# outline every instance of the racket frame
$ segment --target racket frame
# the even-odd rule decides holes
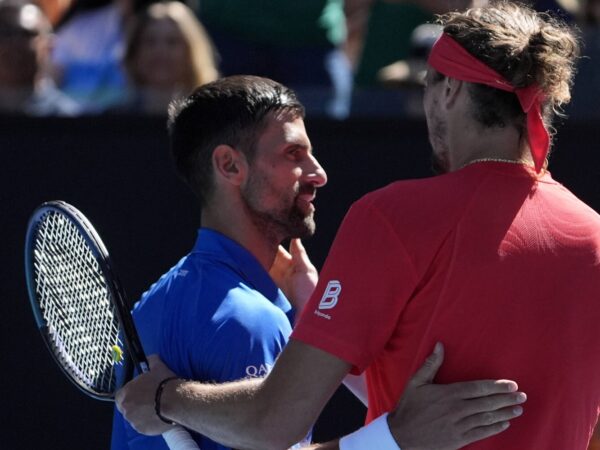
[[[110,300],[113,305],[125,344],[126,357],[131,358],[139,372],[148,372],[148,365],[143,348],[131,316],[125,292],[120,281],[116,275],[109,253],[92,224],[79,210],[63,201],[56,200],[43,203],[33,212],[28,224],[26,237],[25,252],[25,265],[26,281],[29,299],[38,328],[47,347],[55,361],[69,380],[87,395],[99,400],[114,401],[114,393],[101,393],[92,391],[89,387],[75,377],[65,366],[56,352],[49,336],[47,323],[43,316],[36,290],[34,262],[33,252],[38,232],[39,225],[47,213],[58,213],[66,217],[78,230],[98,263],[108,289]]]

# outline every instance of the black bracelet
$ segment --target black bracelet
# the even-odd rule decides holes
[[[177,379],[181,379],[177,376],[173,376],[163,379],[159,384],[156,390],[155,396],[155,400],[154,405],[156,414],[160,420],[168,424],[173,425],[178,425],[174,421],[167,419],[161,415],[160,408],[160,403],[163,390],[167,383],[171,381]]]

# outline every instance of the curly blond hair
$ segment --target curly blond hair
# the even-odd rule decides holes
[[[548,125],[554,113],[560,112],[561,107],[569,102],[571,98],[570,91],[575,70],[575,65],[579,52],[579,43],[574,31],[559,20],[545,13],[540,13],[523,4],[501,0],[490,2],[487,6],[469,9],[463,12],[452,12],[439,16],[438,21],[444,28],[444,32],[452,37],[470,53],[500,74],[517,88],[537,83],[545,95],[544,108],[544,118]],[[508,121],[522,126],[524,117],[515,95],[480,85],[472,85],[471,96],[477,108],[476,118],[487,126],[498,125],[503,126]]]

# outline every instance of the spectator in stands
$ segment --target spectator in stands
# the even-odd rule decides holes
[[[422,74],[427,50],[432,44],[432,29],[429,25],[433,21],[435,14],[442,14],[449,11],[485,4],[486,0],[348,0],[349,39],[347,50],[354,62],[354,72],[355,88],[353,98],[353,115],[402,116],[421,118],[425,115],[422,106],[422,89],[412,89]],[[400,88],[392,92],[380,89],[382,86]]]
[[[441,31],[439,26],[427,21],[416,26],[411,33],[409,39],[399,39],[403,42],[397,44],[396,51],[401,48],[407,59],[401,59],[376,71],[378,83],[391,87],[405,87],[422,86],[426,68],[426,63],[429,51]],[[451,0],[447,2],[440,2],[436,0],[381,0],[377,3],[397,4],[390,9],[406,18],[410,8],[418,8],[430,15],[443,13],[455,9],[463,9],[470,6],[481,6],[486,4],[488,0]],[[546,11],[559,16],[565,20],[571,19],[575,11],[577,0],[521,0],[525,3],[530,3],[537,11]],[[379,27],[372,33],[402,33],[398,30],[389,31],[389,27]],[[376,50],[382,56],[385,51],[391,55],[394,49],[389,47]],[[349,0],[354,3],[374,3],[374,0]],[[385,17],[389,16],[386,9]],[[416,20],[418,15],[412,19]],[[370,73],[369,77],[375,75]],[[383,20],[391,20],[387,18]]]
[[[51,25],[40,9],[33,4],[15,0],[5,0],[0,3],[0,112],[9,114],[48,115],[77,115],[80,111],[79,105],[56,89],[52,81],[47,75],[47,67],[51,37]]]
[[[52,56],[54,71],[54,77],[58,86],[83,104],[89,112],[98,112],[115,103],[120,97],[125,86],[125,78],[120,64],[123,53],[126,20],[131,15],[134,0],[74,0],[71,7],[64,15],[56,30],[56,40]]]
[[[208,35],[191,10],[182,3],[174,1],[162,3],[156,3],[149,6],[133,20],[126,44],[124,59],[124,66],[130,85],[130,89],[124,103],[117,109],[132,112],[139,112],[153,114],[166,114],[168,105],[172,99],[187,96],[195,87],[218,79],[218,74],[213,47]]]
[[[359,2],[370,4],[370,13],[368,22],[364,23],[362,30],[355,30],[355,34],[362,34],[363,43],[360,58],[358,58],[355,76],[357,86],[364,87],[371,87],[379,84],[377,74],[380,69],[396,61],[410,57],[411,47],[411,35],[417,26],[432,21],[435,14],[442,14],[452,10],[463,9],[481,4],[487,0],[352,0],[354,3]]]
[[[199,4],[199,15],[222,57],[221,68],[223,75],[246,74],[258,75],[274,79],[296,90],[310,114],[324,113],[336,118],[343,118],[349,113],[352,84],[352,73],[350,63],[342,48],[346,38],[344,0],[201,0]]]
[[[379,84],[387,88],[397,89],[402,95],[402,100],[404,116],[425,119],[425,112],[423,106],[423,90],[427,67],[427,60],[430,51],[437,38],[442,32],[441,26],[431,23],[425,23],[416,27],[411,34],[408,55],[406,59],[397,61],[380,69],[377,74]]]
[[[381,84],[391,87],[423,87],[427,69],[427,60],[430,50],[442,31],[442,26],[431,23],[426,23],[418,26],[414,29],[410,37],[410,42],[408,55],[407,59],[397,61],[379,70],[378,75],[378,79]]]

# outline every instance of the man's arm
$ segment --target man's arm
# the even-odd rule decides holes
[[[312,263],[300,239],[292,239],[290,242],[289,251],[280,245],[275,259],[269,272],[272,279],[285,295],[295,309],[296,321],[300,317],[305,305],[308,301],[318,282],[318,272]],[[346,386],[364,405],[368,406],[366,383],[363,375],[355,376],[350,374],[345,377],[343,382]]]
[[[349,364],[327,353],[292,339],[284,349],[271,373],[263,380],[246,380],[218,385],[179,381],[168,382],[163,391],[160,404],[161,415],[194,430],[227,446],[235,448],[281,449],[287,448],[304,437],[350,368]],[[157,418],[154,408],[154,395],[159,382],[173,373],[154,357],[150,357],[151,371],[133,380],[117,393],[117,407],[139,432],[146,434],[159,434],[167,430],[168,426]]]
[[[164,389],[160,405],[162,415],[228,446],[237,448],[276,449],[287,448],[304,436],[349,369],[349,364],[327,353],[292,339],[283,351],[271,373],[263,380],[248,380],[220,385],[214,385],[179,381],[168,383]],[[428,384],[443,359],[443,350],[440,345],[425,365],[426,382],[422,382],[423,368],[416,374],[417,382],[411,380],[400,404],[401,413],[392,417],[399,419],[408,418],[418,427],[418,432],[400,427],[394,435],[403,450],[410,450],[418,448],[457,449],[472,441],[473,430],[506,421],[519,415],[512,407],[522,402],[514,382],[505,380],[497,381],[486,380],[446,385]],[[117,406],[137,430],[146,434],[159,434],[170,428],[156,417],[154,407],[154,395],[159,382],[172,374],[163,364],[152,358],[151,371],[133,380],[117,393]],[[428,447],[421,445],[419,439],[427,443],[438,443]],[[408,432],[410,440],[403,443]]]

